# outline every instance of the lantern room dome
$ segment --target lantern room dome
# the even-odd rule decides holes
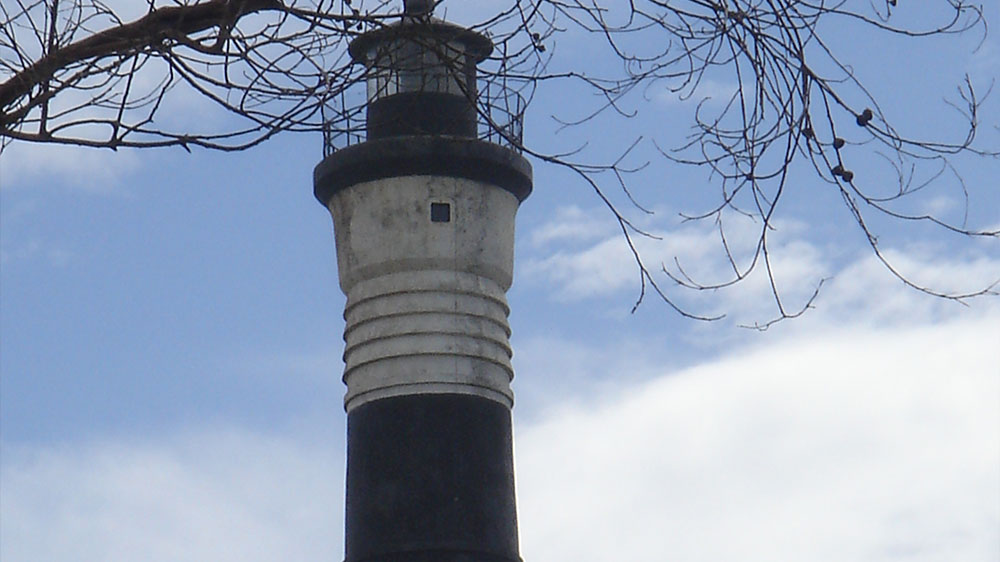
[[[478,64],[491,54],[494,47],[491,40],[479,32],[430,16],[404,16],[399,21],[362,34],[353,40],[349,46],[349,51],[354,61],[370,66],[378,61],[379,47],[397,44],[404,41],[422,43],[428,45],[447,45],[450,49],[461,52],[470,57],[473,64]]]

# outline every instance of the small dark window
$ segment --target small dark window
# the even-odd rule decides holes
[[[450,222],[450,204],[446,203],[431,203],[430,212],[430,217],[432,222]]]

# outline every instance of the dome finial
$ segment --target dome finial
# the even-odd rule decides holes
[[[415,16],[428,15],[433,11],[435,2],[434,0],[404,0],[404,13],[408,15]]]

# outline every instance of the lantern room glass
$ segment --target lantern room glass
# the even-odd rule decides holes
[[[367,60],[371,61],[370,72],[367,82],[367,99],[369,103],[378,99],[401,93],[416,92],[444,93],[467,97],[475,97],[476,62],[465,51],[460,44],[448,43],[431,44],[426,40],[400,39],[374,46],[368,53]]]

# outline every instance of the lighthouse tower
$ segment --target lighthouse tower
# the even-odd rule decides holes
[[[498,134],[480,139],[479,128],[489,105],[477,88],[477,66],[494,48],[486,36],[431,17],[432,0],[408,1],[401,21],[358,36],[350,45],[350,55],[368,69],[365,141],[334,149],[314,170],[315,195],[333,216],[340,285],[345,294],[345,407],[348,417],[346,520],[346,562],[519,562],[511,436],[512,376],[506,292],[512,281],[515,212],[532,189],[531,165]]]

